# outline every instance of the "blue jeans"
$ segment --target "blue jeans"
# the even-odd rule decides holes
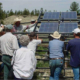
[[[59,76],[63,67],[63,59],[58,59],[54,60],[50,60],[49,62],[50,68],[50,79],[48,80],[59,80]]]
[[[72,67],[74,75],[74,80],[79,80],[80,76],[80,67],[79,67],[76,68]]]

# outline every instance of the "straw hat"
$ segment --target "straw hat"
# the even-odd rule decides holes
[[[15,24],[17,21],[21,21],[23,19],[15,18],[14,21]]]
[[[49,35],[52,37],[58,39],[61,37],[61,33],[60,35],[56,30],[52,35]]]

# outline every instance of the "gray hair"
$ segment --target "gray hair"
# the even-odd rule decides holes
[[[22,35],[19,40],[21,45],[23,46],[27,46],[30,40],[28,35]]]

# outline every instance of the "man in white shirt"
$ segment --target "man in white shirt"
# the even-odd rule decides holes
[[[35,55],[37,45],[41,44],[42,40],[43,39],[39,39],[37,34],[36,34],[33,32],[31,32],[29,36],[30,37],[30,41],[27,47],[28,48],[32,50]]]
[[[26,35],[22,35],[20,38],[20,43],[22,47],[15,52],[15,54],[12,59],[13,68],[14,72],[13,71],[15,78],[15,80],[22,80],[26,79],[27,80],[31,80],[33,76],[34,70],[35,72],[36,65],[36,61],[37,63],[35,56],[32,51],[32,50],[27,48],[26,46],[28,45],[29,41],[29,37]]]
[[[8,76],[11,66],[11,61],[14,51],[19,48],[16,36],[15,36],[11,33],[11,29],[14,27],[12,25],[9,25],[5,26],[6,30],[6,34],[4,34],[4,35],[0,37],[0,48],[2,55],[2,60],[4,64],[4,80],[8,80]]]

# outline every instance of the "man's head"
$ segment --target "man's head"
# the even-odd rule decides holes
[[[31,21],[31,24],[34,24],[36,22],[33,18]]]
[[[28,35],[22,35],[19,40],[21,45],[23,46],[27,46],[30,40]]]
[[[14,18],[14,23],[17,27],[20,26],[20,21],[23,19],[16,18],[15,20]]]
[[[80,38],[80,29],[78,28],[77,28],[72,31],[75,38],[78,37],[76,38]]]
[[[29,34],[30,40],[37,39],[37,34],[34,33],[36,32],[32,32]]]
[[[10,24],[5,26],[5,31],[7,32],[11,32],[13,28],[13,25]]]

